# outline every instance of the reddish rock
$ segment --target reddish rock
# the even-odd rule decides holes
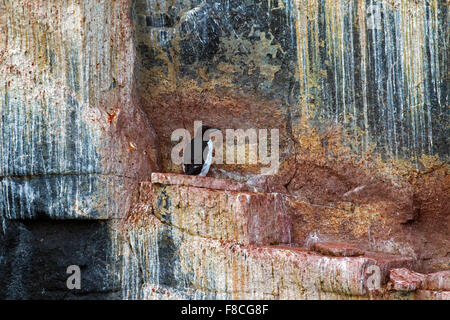
[[[255,191],[252,187],[246,185],[232,180],[226,179],[220,179],[208,177],[193,176],[187,175],[168,173],[152,173],[152,183],[155,184],[174,185],[185,186],[189,186],[201,188],[205,188],[218,190],[237,191]]]
[[[430,274],[427,275],[424,284],[423,289],[432,290],[441,290],[450,291],[450,270],[447,270],[443,271]]]
[[[418,300],[450,300],[450,291],[442,291],[422,290],[417,290],[415,295],[415,299]]]
[[[381,283],[382,285],[386,284],[389,279],[390,270],[397,268],[404,268],[411,269],[414,263],[414,259],[410,257],[395,255],[376,252],[366,252],[365,257],[372,259],[375,265],[376,265],[380,268],[381,276]]]
[[[356,245],[345,243],[323,242],[317,242],[313,244],[312,250],[318,252],[324,255],[350,257],[363,255],[364,251],[360,250]]]
[[[200,298],[210,298],[209,292],[217,293],[220,298],[237,298],[320,299],[350,297],[356,298],[366,296],[369,288],[368,282],[375,266],[380,269],[379,283],[382,287],[386,282],[392,268],[412,268],[413,258],[370,252],[365,252],[353,244],[325,242],[313,244],[314,252],[303,248],[290,246],[291,222],[292,208],[288,196],[275,193],[263,193],[226,190],[227,184],[232,188],[236,185],[231,181],[211,178],[193,177],[170,174],[153,174],[153,184],[142,183],[140,198],[143,203],[135,208],[133,219],[144,215],[146,222],[135,226],[145,226],[145,232],[138,231],[139,236],[149,237],[145,261],[161,261],[165,256],[149,257],[158,253],[154,246],[158,247],[158,236],[162,230],[170,233],[174,246],[181,261],[180,270],[176,270],[180,282],[185,283],[184,279],[193,269],[197,271],[191,295]],[[152,193],[153,212],[147,204],[149,191]],[[310,210],[310,206],[304,205],[302,212]],[[136,245],[141,249],[144,242],[139,241]],[[152,270],[152,266],[146,266],[144,270]],[[146,284],[152,287],[155,283],[150,281]],[[416,293],[411,293],[409,298],[414,298]],[[402,292],[390,291],[395,295]],[[214,185],[219,189],[210,189]]]
[[[422,286],[426,276],[422,274],[415,272],[405,268],[401,268],[397,269],[392,269],[390,272],[390,280],[391,288],[398,291],[414,291]]]

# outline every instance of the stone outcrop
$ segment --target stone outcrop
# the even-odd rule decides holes
[[[390,272],[390,280],[392,284],[392,289],[399,291],[414,291],[422,287],[425,280],[425,276],[407,269],[392,269]]]
[[[449,299],[449,157],[448,62],[448,4],[438,0],[421,1],[221,0],[169,0],[53,1],[1,0],[0,7],[0,298],[44,299],[113,298],[144,299],[165,298],[376,299]],[[276,175],[260,176],[261,164],[215,164],[207,178],[185,177],[171,159],[173,129],[184,128],[192,132],[194,120],[222,129],[280,129],[280,167]],[[66,266],[80,264],[83,279],[81,291],[66,290]],[[237,145],[239,152],[247,153],[245,143]]]
[[[141,197],[142,201],[133,209],[126,225],[126,241],[130,244],[124,247],[123,276],[135,280],[124,287],[124,298],[137,299],[357,299],[396,298],[396,292],[412,292],[408,299],[418,299],[446,298],[445,285],[448,277],[447,273],[424,275],[411,271],[415,258],[363,250],[354,244],[342,243],[316,242],[310,243],[312,251],[284,236],[294,233],[294,225],[281,223],[275,219],[263,220],[270,211],[273,218],[280,216],[289,221],[293,212],[287,208],[293,200],[282,197],[277,207],[273,198],[276,194],[249,192],[245,190],[236,191],[236,185],[230,180],[231,191],[226,189],[227,180],[179,175],[154,173],[152,189],[147,187]],[[260,204],[265,197],[273,206],[262,211],[254,208],[252,203]],[[250,215],[258,216],[265,223],[255,224]],[[426,286],[427,280],[433,282],[435,286]],[[258,242],[250,236],[258,233]],[[207,181],[218,189],[208,188]],[[272,237],[272,230],[276,230],[277,238]],[[440,294],[429,293],[439,290],[445,290]],[[242,204],[241,198],[245,199],[246,206]]]
[[[447,31],[447,6],[441,1],[376,1],[376,3],[309,0],[179,1],[175,5],[168,1],[152,0],[136,0],[132,9],[136,32],[138,92],[158,135],[164,171],[172,172],[180,169],[170,162],[170,138],[173,130],[179,128],[193,129],[193,120],[202,120],[217,128],[279,128],[282,135],[282,148],[286,157],[293,154],[298,146],[295,141],[304,131],[304,119],[308,118],[316,129],[321,131],[332,124],[344,127],[348,144],[360,155],[369,152],[374,148],[392,159],[419,157],[424,154],[448,157],[448,130],[444,124],[448,121],[446,85],[447,55],[444,47]],[[243,173],[251,172],[251,168],[244,168]]]
[[[0,299],[12,299],[17,300],[28,299],[32,300],[83,299],[122,299],[121,264],[119,245],[113,240],[118,238],[112,224],[105,221],[83,220],[35,220],[11,221],[7,220],[6,225],[6,233],[0,232]],[[66,284],[68,277],[67,268],[72,265],[79,265],[81,272],[81,290],[69,290]]]
[[[0,50],[0,108],[2,116],[0,126],[2,132],[0,166],[1,187],[0,192],[0,215],[9,219],[22,219],[47,217],[54,219],[100,219],[117,218],[127,212],[133,200],[134,191],[142,179],[149,178],[153,168],[156,168],[156,153],[154,147],[155,134],[146,117],[141,111],[136,98],[133,94],[135,54],[132,23],[130,19],[128,1],[101,2],[71,1],[46,2],[24,1],[3,1],[0,10],[2,46]]]
[[[379,251],[418,256],[422,259],[423,273],[449,269],[448,257],[448,191],[448,125],[449,113],[444,106],[448,104],[445,80],[442,76],[447,73],[447,54],[440,43],[445,43],[448,6],[437,0],[426,2],[396,1],[354,2],[306,0],[180,1],[175,5],[167,1],[151,0],[135,0],[131,6],[136,38],[136,85],[137,93],[158,137],[157,147],[161,155],[160,163],[162,171],[182,173],[181,168],[170,160],[171,150],[177,144],[170,139],[174,129],[185,128],[193,134],[193,125],[196,120],[220,129],[280,129],[280,170],[273,176],[260,176],[261,164],[230,165],[218,164],[212,167],[211,177],[232,179],[252,186],[258,191],[282,193],[305,201],[295,202],[297,214],[294,242],[302,243],[312,236],[328,242],[357,240],[360,244],[369,239]],[[322,234],[315,235],[312,230],[321,230]]]
[[[425,275],[403,268],[401,269],[392,269],[390,272],[390,280],[387,286],[388,288],[399,291],[410,292],[414,291],[414,295],[416,299],[425,300],[450,300],[450,294],[449,288],[450,278],[450,273],[447,271],[438,272]]]
[[[0,204],[0,298],[37,299],[121,298],[120,268],[117,262],[120,255],[120,243],[115,242],[115,219],[124,217],[134,202],[141,181],[150,179],[151,171],[158,166],[155,145],[155,134],[134,93],[134,80],[135,49],[133,39],[133,26],[129,13],[130,1],[1,1],[0,6]],[[71,290],[66,287],[67,266],[80,265],[82,273],[82,290]]]
[[[292,230],[290,218],[285,208],[283,196],[275,194],[261,194],[242,191],[235,191],[236,187],[235,183],[230,184],[230,190],[226,189],[227,180],[219,180],[211,178],[178,176],[179,185],[173,185],[161,184],[161,174],[154,174],[152,176],[155,214],[161,221],[191,234],[214,239],[229,241],[244,245],[253,244],[257,245],[289,243]],[[194,187],[198,185],[205,185],[204,180],[211,181],[211,187],[205,188]],[[214,189],[216,185],[221,189]],[[190,186],[190,182],[195,186]]]
[[[443,271],[430,274],[427,275],[423,285],[423,289],[439,291],[450,291],[450,270],[445,270],[447,271]]]
[[[364,251],[360,250],[357,246],[341,243],[316,242],[312,244],[313,250],[322,254],[332,256],[341,256],[346,257],[359,256],[364,254]]]

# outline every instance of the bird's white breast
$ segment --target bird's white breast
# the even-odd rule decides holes
[[[212,163],[213,144],[213,143],[211,139],[208,142],[207,149],[207,153],[206,158],[203,165],[201,172],[199,175],[200,176],[206,176],[209,171],[210,167]]]

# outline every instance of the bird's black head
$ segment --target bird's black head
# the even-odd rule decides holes
[[[209,130],[214,131],[219,130],[219,129],[211,127],[211,126],[206,125],[202,125],[201,129],[201,133],[203,137],[205,133]],[[197,134],[200,133],[198,130]]]

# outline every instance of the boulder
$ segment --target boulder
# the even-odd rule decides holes
[[[424,282],[426,277],[422,274],[409,270],[405,268],[400,268],[396,269],[392,269],[389,276],[392,287],[392,289],[399,291],[414,291],[419,288],[421,288]]]

